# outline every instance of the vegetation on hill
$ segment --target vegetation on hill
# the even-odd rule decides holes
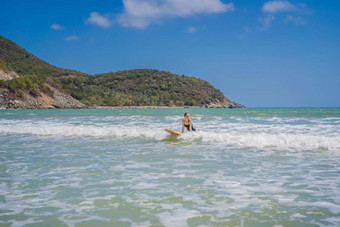
[[[88,105],[117,106],[143,106],[148,105],[171,106],[202,106],[210,103],[219,102],[230,101],[224,97],[223,93],[216,89],[206,81],[192,77],[176,75],[168,72],[148,69],[141,69],[121,71],[94,75],[89,75],[77,71],[59,68],[41,60],[28,52],[13,42],[1,36],[0,37],[0,69],[9,70],[16,72],[20,76],[9,81],[0,80],[0,87],[5,87],[15,94],[20,95],[21,92],[28,91],[33,95],[38,95],[42,92],[52,95],[50,88],[47,85],[60,89],[68,93],[81,102]]]
[[[32,95],[37,95],[40,91],[50,93],[50,89],[45,85],[46,79],[53,80],[53,76],[71,75],[87,75],[77,71],[59,68],[39,59],[22,48],[18,45],[2,36],[0,36],[0,68],[6,70],[11,70],[17,73],[20,77],[14,79],[9,81],[4,81],[0,80],[0,87],[8,87],[11,91],[16,93],[20,93],[25,90],[29,91]]]
[[[20,75],[36,75],[40,77],[45,77],[63,75],[86,75],[86,74],[78,71],[60,68],[52,65],[42,60],[31,54],[21,47],[15,43],[9,40],[2,36],[0,36],[0,67],[10,69],[14,71]]]
[[[216,89],[206,81],[191,77],[185,76],[180,76],[167,72],[148,69],[135,69],[137,70],[120,71],[113,73],[113,72],[91,76],[63,77],[59,78],[63,88],[74,97],[84,103],[90,105],[92,104],[114,106],[144,105],[169,106],[201,106],[217,100],[223,101],[224,97],[223,93]]]

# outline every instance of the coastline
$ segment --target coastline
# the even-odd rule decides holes
[[[53,94],[49,96],[41,92],[39,95],[34,96],[26,91],[19,95],[11,92],[7,89],[0,89],[0,109],[158,109],[181,108],[227,108],[231,109],[236,108],[245,108],[245,106],[232,101],[226,99],[222,102],[218,101],[212,102],[208,104],[200,106],[149,106],[114,106],[86,105],[77,100],[70,95],[62,92],[53,87],[49,86]]]
[[[0,110],[23,109],[68,109],[175,109],[179,108],[186,109],[199,109],[203,108],[217,109],[233,109],[235,108],[221,107],[217,107],[191,106],[91,106],[79,108],[56,108],[52,106],[51,107],[45,108],[8,108],[0,107]],[[247,107],[243,107],[241,108],[245,108]]]
[[[196,106],[97,106],[91,107],[91,106],[87,108],[90,109],[167,109],[184,108],[192,108],[190,109],[197,108],[224,108],[228,109],[228,108],[229,107],[214,107]],[[229,108],[230,109],[232,109],[233,108]],[[243,108],[245,108],[244,106]],[[86,109],[85,107],[84,109]]]

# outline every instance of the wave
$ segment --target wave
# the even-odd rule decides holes
[[[41,122],[37,123],[20,121],[20,124],[14,124],[0,125],[0,134],[27,134],[47,136],[82,137],[126,137],[136,138],[140,137],[158,139],[160,140],[164,138],[156,131],[148,129],[144,129],[140,127],[122,126],[113,126],[93,125],[64,123],[46,122]]]
[[[291,134],[281,133],[277,134],[259,133],[237,133],[202,133],[202,141],[212,143],[212,142],[217,143],[241,147],[255,147],[261,149],[288,150],[319,150],[340,151],[340,136],[319,136],[299,134]]]
[[[195,143],[198,142],[202,143],[226,145],[236,147],[252,147],[260,149],[287,150],[319,150],[340,151],[340,137],[338,133],[332,132],[331,126],[320,125],[311,130],[301,125],[276,125],[266,126],[262,125],[260,129],[256,130],[259,126],[254,124],[245,124],[237,125],[229,124],[230,130],[223,128],[219,130],[206,126],[206,131],[202,131],[195,133],[186,133],[175,141],[183,141]],[[177,124],[170,125],[157,123],[151,124],[147,123],[141,124],[110,124],[99,123],[95,124],[91,123],[84,123],[41,121],[35,122],[28,120],[21,121],[17,120],[4,120],[0,122],[0,134],[24,134],[44,136],[73,137],[109,137],[121,139],[136,138],[160,141],[168,138],[168,134],[163,129],[167,127],[178,128]],[[325,133],[324,127],[329,130],[329,134]],[[322,129],[324,132],[318,134]]]

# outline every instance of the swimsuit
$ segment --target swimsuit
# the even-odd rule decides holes
[[[184,123],[184,126],[188,129],[186,130],[190,131],[190,123],[189,125],[185,125]],[[192,124],[192,131],[196,131],[196,130],[193,126]]]

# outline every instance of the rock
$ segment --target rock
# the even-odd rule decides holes
[[[53,105],[51,106],[55,109],[60,109],[60,106],[56,105]]]
[[[17,77],[19,77],[17,73],[11,70],[5,69],[0,69],[0,80],[11,80]]]
[[[225,98],[222,102],[218,100],[215,101],[210,103],[203,106],[205,108],[227,108],[231,109],[236,108],[242,108],[246,107],[235,102],[230,101],[229,99]]]
[[[53,98],[43,93],[36,96],[32,96],[29,92],[24,92],[19,95],[15,94],[4,88],[0,88],[0,108],[5,109],[11,108],[15,109],[19,108],[26,109],[39,109],[46,108],[44,109],[69,108],[86,108],[87,106],[81,103],[69,95],[62,92],[52,87],[50,87],[53,93]]]

